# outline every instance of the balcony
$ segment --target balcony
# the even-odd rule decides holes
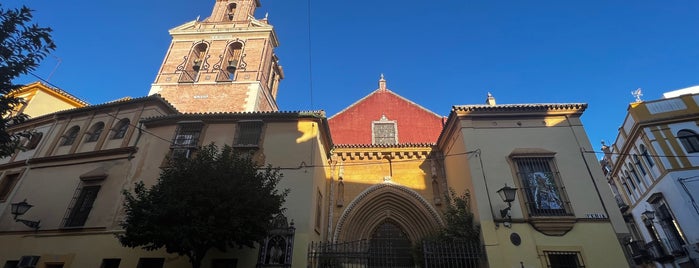
[[[659,241],[651,241],[653,242],[646,243],[645,247],[648,253],[653,260],[659,262],[665,262],[674,259],[673,255],[667,253],[667,252]]]
[[[629,207],[624,201],[620,195],[615,195],[615,200],[618,206],[622,213],[626,211]]]
[[[631,241],[626,244],[629,254],[635,263],[635,264],[639,265],[643,263],[645,263],[651,260],[650,256],[648,252],[645,247],[645,241],[641,240],[637,240],[635,241]]]

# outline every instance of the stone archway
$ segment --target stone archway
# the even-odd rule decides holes
[[[356,197],[346,208],[341,215],[336,226],[333,238],[334,242],[370,239],[374,231],[383,223],[390,221],[404,231],[407,236],[413,243],[425,236],[432,233],[441,227],[443,223],[437,210],[424,199],[420,194],[409,188],[389,182],[386,182],[369,187]]]

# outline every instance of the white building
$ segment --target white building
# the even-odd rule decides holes
[[[627,252],[637,265],[645,267],[699,267],[699,184],[699,86],[665,93],[665,98],[651,101],[641,101],[630,104],[627,115],[613,145],[602,145],[606,155],[601,162],[620,208],[624,215],[632,235],[629,239]]]

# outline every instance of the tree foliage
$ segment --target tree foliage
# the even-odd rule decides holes
[[[474,223],[474,215],[471,211],[470,202],[470,194],[468,191],[458,196],[453,189],[450,189],[449,193],[446,197],[447,202],[444,214],[445,227],[440,231],[439,236],[445,239],[454,239],[472,241],[480,241],[480,227]]]
[[[202,260],[209,249],[214,248],[224,251],[230,247],[252,247],[266,236],[274,216],[284,211],[282,207],[289,190],[278,190],[276,187],[282,176],[280,172],[270,166],[262,168],[249,157],[239,154],[231,146],[225,145],[220,151],[218,146],[212,144],[198,149],[196,156],[190,159],[184,158],[172,159],[162,171],[155,185],[147,189],[143,182],[136,183],[133,193],[124,190],[126,219],[120,224],[125,232],[116,236],[123,245],[130,247],[141,247],[147,250],[156,250],[164,247],[167,252],[188,256],[194,268],[200,267]]]
[[[433,235],[425,237],[414,245],[413,257],[417,265],[422,267],[424,263],[423,254],[423,246],[424,242],[435,243],[451,243],[455,242],[464,243],[461,245],[472,245],[470,246],[480,245],[480,227],[474,221],[474,215],[471,211],[470,194],[468,190],[458,196],[453,189],[449,189],[449,193],[445,195],[446,205],[443,217],[445,225]]]
[[[55,45],[51,38],[51,29],[32,24],[32,10],[25,6],[17,9],[3,9],[0,3],[0,115],[0,158],[13,154],[19,147],[21,137],[27,137],[29,133],[8,133],[7,128],[26,120],[27,116],[23,114],[18,114],[14,112],[23,103],[22,99],[10,94],[24,86],[20,84],[14,84],[13,80],[21,75],[26,74],[37,67],[40,61],[44,59],[49,53],[55,49]]]

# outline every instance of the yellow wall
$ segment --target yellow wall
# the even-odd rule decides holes
[[[618,233],[628,233],[620,214],[611,199],[611,195],[594,157],[581,154],[581,150],[592,151],[578,117],[567,119],[563,116],[541,114],[537,116],[519,117],[477,118],[464,115],[448,126],[446,140],[440,144],[445,156],[445,167],[450,187],[471,189],[476,218],[480,222],[483,241],[486,247],[490,267],[520,267],[522,262],[525,267],[544,267],[542,250],[580,251],[587,267],[623,267],[628,266],[617,238]],[[507,228],[501,222],[500,210],[507,206],[496,192],[505,185],[521,188],[520,182],[509,156],[516,151],[547,151],[555,153],[554,160],[574,214],[568,221],[572,220],[572,229],[562,235],[548,235],[535,229],[530,221],[523,199],[524,190],[520,189],[512,206],[512,228]],[[608,219],[599,220],[587,219],[589,213],[601,213],[607,215]],[[521,237],[522,245],[514,246],[509,237],[515,232]],[[600,195],[610,195],[605,197],[600,200]],[[598,184],[596,189],[593,181]]]

